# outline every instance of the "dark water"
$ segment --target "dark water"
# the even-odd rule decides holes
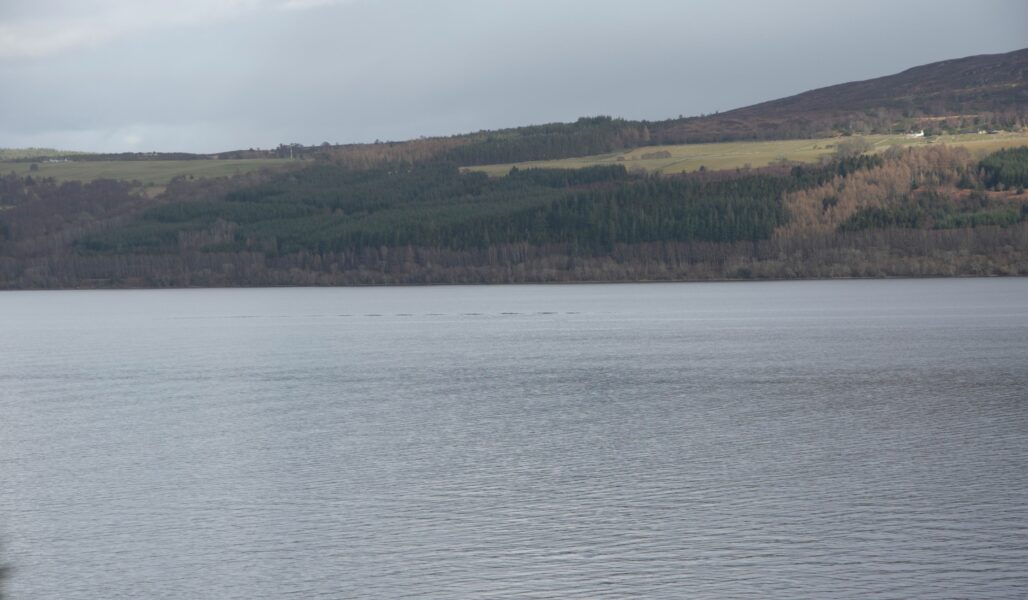
[[[2,293],[0,299],[0,530],[4,560],[16,568],[6,590],[12,599],[199,598],[1007,598],[1028,596],[1028,279],[701,284]]]

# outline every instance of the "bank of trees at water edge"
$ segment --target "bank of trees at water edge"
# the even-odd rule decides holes
[[[395,163],[370,169],[327,163],[280,173],[255,173],[231,178],[173,181],[161,195],[150,199],[136,183],[105,180],[82,183],[6,175],[0,179],[0,277],[5,287],[156,285],[226,285],[524,281],[1023,273],[1028,270],[1026,231],[1028,215],[1023,189],[1028,148],[1000,151],[978,162],[961,149],[930,147],[840,158],[823,165],[778,165],[770,168],[664,176],[630,173],[620,166],[567,170],[518,169],[499,179],[461,171],[453,162]]]

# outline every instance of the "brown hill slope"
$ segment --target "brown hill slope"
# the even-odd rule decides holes
[[[1011,128],[1023,126],[1028,115],[1028,48],[1008,53],[975,56],[938,62],[912,68],[897,74],[822,88],[713,115],[667,123],[658,136],[663,141],[683,142],[802,137],[835,133],[883,133],[935,124],[952,128]]]
[[[724,117],[789,117],[805,112],[833,112],[858,111],[870,108],[889,108],[930,113],[938,115],[980,111],[1002,110],[1024,104],[1028,97],[1026,74],[1028,70],[1028,48],[1006,54],[982,55],[938,62],[912,68],[897,74],[822,88],[789,97],[758,104],[724,113]]]

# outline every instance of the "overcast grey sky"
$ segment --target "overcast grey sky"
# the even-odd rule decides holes
[[[726,0],[713,2],[569,0],[0,0],[0,147],[40,146],[99,151],[214,151],[301,142],[306,144],[402,139],[575,119],[584,115],[606,114],[636,119],[657,119],[725,110],[832,84],[889,74],[924,63],[976,54],[1005,52],[1028,46],[1028,3],[1023,0],[804,1]]]

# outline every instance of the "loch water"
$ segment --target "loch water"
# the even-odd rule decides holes
[[[1006,598],[1028,596],[1028,278],[663,284],[0,292],[0,561],[14,568],[2,589],[10,600],[372,598]]]

